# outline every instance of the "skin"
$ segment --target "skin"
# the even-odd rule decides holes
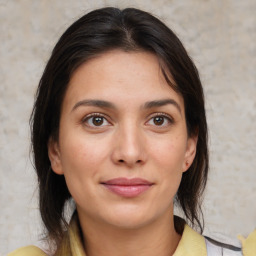
[[[52,168],[58,175],[64,175],[70,192],[76,203],[80,223],[84,237],[86,252],[89,256],[102,255],[156,255],[171,255],[175,250],[180,239],[174,228],[173,217],[173,200],[178,189],[183,174],[189,167],[195,158],[197,137],[188,137],[182,96],[176,93],[166,82],[160,70],[158,59],[152,54],[144,52],[127,52],[116,50],[104,54],[85,63],[78,68],[72,76],[62,104],[59,135],[59,141],[49,140],[48,150]],[[102,182],[119,177],[134,178],[142,178],[154,183],[149,189],[140,195],[129,198],[115,194],[102,185]],[[107,101],[111,107],[100,104],[92,104],[91,100]],[[162,101],[169,100],[167,104],[146,104],[149,102]]]

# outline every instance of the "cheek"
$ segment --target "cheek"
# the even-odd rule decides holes
[[[183,172],[182,173],[182,168],[184,161],[186,146],[186,141],[185,136],[178,136],[174,137],[170,137],[163,140],[158,140],[158,142],[155,141],[151,148],[151,159],[153,159],[155,168],[158,170],[158,176],[157,174],[159,184],[161,184],[160,189],[161,200],[169,202],[171,198],[173,199],[177,191],[180,184]]]
[[[89,175],[92,176],[96,175],[100,165],[103,163],[108,154],[108,149],[106,140],[101,140],[89,137],[82,134],[77,133],[72,136],[67,137],[62,141],[61,148],[62,149],[61,154],[61,159],[64,175],[66,176],[70,173],[72,173],[72,176],[76,176],[74,178],[84,178]]]
[[[67,186],[70,192],[76,203],[81,204],[85,200],[90,200],[94,188],[93,184],[97,183],[99,178],[101,166],[103,161],[104,155],[104,151],[103,147],[99,147],[99,150],[95,144],[96,143],[90,143],[90,140],[85,140],[80,137],[73,136],[73,138],[67,139],[62,143],[61,159],[63,171],[65,178]]]
[[[183,137],[185,136],[181,136],[171,137],[171,136],[165,138],[161,140],[152,141],[152,144],[150,148],[151,153],[150,153],[156,161],[164,167],[164,169],[169,168],[169,169],[174,171],[176,169],[179,171],[181,168],[184,160],[186,148],[186,141]]]

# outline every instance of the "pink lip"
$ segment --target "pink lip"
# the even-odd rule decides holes
[[[153,184],[153,183],[148,181],[144,179],[138,178],[129,179],[125,178],[115,178],[117,179],[113,179],[100,183],[102,184],[108,189],[112,192],[118,195],[129,198],[138,196],[139,195],[148,190]]]

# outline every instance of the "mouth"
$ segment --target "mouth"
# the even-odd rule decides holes
[[[138,178],[129,179],[127,178],[117,178],[109,180],[100,183],[110,191],[120,196],[128,198],[136,197],[150,189],[154,183],[151,182],[144,179]]]

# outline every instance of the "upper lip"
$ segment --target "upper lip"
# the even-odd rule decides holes
[[[153,183],[147,180],[140,178],[134,178],[128,179],[130,178],[119,177],[121,178],[116,178],[112,179],[102,182],[102,184],[109,185],[116,185],[125,186],[142,185],[153,185]]]

